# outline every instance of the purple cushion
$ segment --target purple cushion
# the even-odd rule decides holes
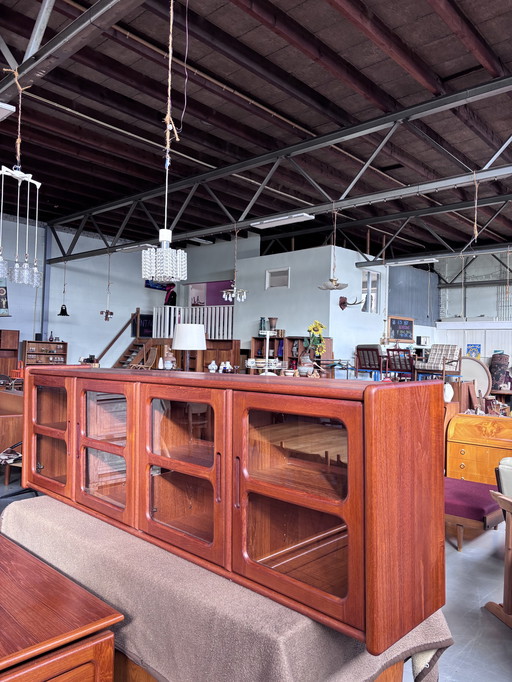
[[[482,520],[491,513],[499,509],[499,506],[491,497],[489,490],[497,490],[497,486],[487,484],[478,482],[467,481],[459,479],[445,478],[445,514],[447,514],[475,520]]]

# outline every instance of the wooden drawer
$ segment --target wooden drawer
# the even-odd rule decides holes
[[[448,443],[447,462],[447,470],[446,475],[451,478],[456,478],[487,483],[492,485],[496,485],[495,467],[497,467],[501,459],[511,455],[511,450],[500,448],[496,448],[457,443]]]
[[[114,646],[114,636],[111,631],[107,631],[66,646],[6,671],[0,674],[0,682],[105,682],[112,680],[113,674]]]

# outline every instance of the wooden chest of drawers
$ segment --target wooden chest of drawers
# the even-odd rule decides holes
[[[456,478],[486,483],[496,485],[495,469],[503,457],[512,456],[512,419],[504,417],[496,417],[484,415],[465,415],[461,414],[453,418],[449,423],[447,435],[447,452],[446,475],[451,478]]]

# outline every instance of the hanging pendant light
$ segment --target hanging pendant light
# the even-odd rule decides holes
[[[103,316],[105,321],[109,321],[114,314],[109,308],[110,304],[110,291],[111,283],[110,279],[111,265],[111,255],[109,252],[108,257],[108,264],[107,287],[107,292],[106,309],[99,312]]]
[[[159,230],[160,247],[152,247],[142,251],[142,278],[164,283],[185,280],[187,277],[187,256],[184,250],[172,249],[170,246],[172,238],[172,231],[165,228]]]
[[[61,308],[59,314],[58,312],[58,316],[69,316],[65,302],[66,290],[66,279],[67,267],[67,263],[65,260],[64,265],[63,288],[63,296]]]
[[[172,229],[167,229],[168,219],[168,198],[169,176],[171,164],[171,131],[173,132],[175,140],[179,142],[179,137],[171,115],[172,66],[173,50],[172,42],[173,22],[173,0],[171,0],[169,17],[168,57],[167,92],[167,109],[165,119],[165,188],[164,211],[164,228],[159,230],[160,247],[153,247],[142,251],[142,278],[164,283],[180,281],[187,279],[187,251],[171,249],[172,235]]]
[[[222,291],[222,295],[224,300],[231,303],[232,301],[243,302],[247,299],[247,290],[236,287],[237,271],[237,255],[238,233],[238,229],[235,227],[234,236],[234,275],[231,287]]]
[[[329,280],[318,286],[319,289],[324,290],[340,290],[344,289],[349,285],[346,283],[340,283],[336,277],[336,232],[337,228],[336,224],[337,220],[337,212],[333,210],[333,232],[332,236],[333,258],[333,264],[332,277],[329,278]]]
[[[4,191],[4,182],[5,176],[2,171],[1,178],[1,184],[0,207],[0,279],[7,278],[8,274],[8,263],[3,257],[2,237],[3,235],[3,213]]]
[[[22,141],[21,130],[22,95],[24,88],[22,88],[18,80],[18,73],[16,69],[3,69],[13,74],[18,91],[18,107],[17,138],[15,144],[16,162],[12,169],[2,166],[0,172],[2,176],[0,208],[0,276],[6,271],[7,267],[2,255],[2,246],[1,242],[3,223],[5,178],[13,178],[17,183],[16,226],[16,244],[15,261],[12,269],[7,271],[7,275],[12,282],[39,287],[42,281],[42,277],[37,266],[37,241],[39,198],[39,192],[41,184],[33,179],[32,175],[23,173],[21,167],[21,145]],[[36,188],[35,211],[35,246],[33,266],[29,263],[29,231],[31,206],[30,193],[32,184]],[[22,197],[22,188],[26,186],[25,248],[24,261],[20,263],[19,251],[20,231],[20,220]]]

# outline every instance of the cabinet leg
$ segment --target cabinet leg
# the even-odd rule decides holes
[[[376,682],[401,682],[403,678],[404,661],[399,661],[385,670],[376,678]]]
[[[460,524],[457,524],[456,528],[457,538],[457,551],[461,552],[463,545],[464,526]]]
[[[512,614],[507,614],[504,610],[503,605],[493,602],[489,602],[485,604],[485,608],[498,618],[510,628],[512,628]]]

